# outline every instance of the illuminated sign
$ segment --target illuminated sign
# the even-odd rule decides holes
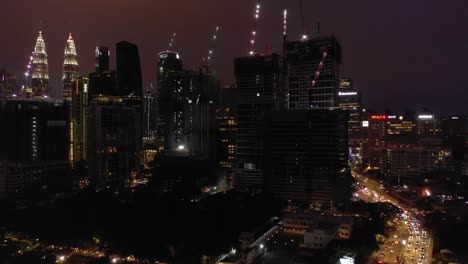
[[[383,120],[387,119],[387,116],[385,115],[371,115],[370,118],[376,120]]]
[[[418,118],[421,119],[433,119],[433,115],[419,115]]]
[[[369,127],[369,121],[362,121],[362,127]]]
[[[357,95],[357,92],[339,92],[338,95],[340,96],[344,96]]]
[[[386,117],[389,119],[395,119],[398,117],[394,115]]]
[[[453,120],[458,120],[460,118],[458,117],[454,117],[456,116],[450,118]]]

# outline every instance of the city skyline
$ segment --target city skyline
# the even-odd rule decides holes
[[[353,5],[342,1],[335,1],[325,4],[318,3],[316,9],[311,2],[304,1],[304,12],[310,35],[316,35],[316,21],[321,23],[321,36],[334,34],[343,46],[342,76],[351,76],[355,82],[355,88],[363,93],[363,106],[380,111],[389,108],[399,111],[407,106],[417,110],[426,107],[433,111],[448,114],[463,113],[463,85],[466,81],[463,64],[468,54],[463,48],[468,36],[461,35],[456,32],[468,24],[468,19],[462,16],[467,4],[460,1],[453,1],[450,6],[432,1],[414,1],[408,4],[402,1],[385,4],[368,2]],[[36,12],[21,10],[29,19],[20,24],[6,28],[5,35],[11,40],[5,43],[5,52],[0,52],[1,66],[17,75],[17,81],[21,84],[28,59],[39,29],[43,31],[49,57],[51,95],[61,97],[61,71],[63,59],[63,39],[69,32],[73,33],[80,59],[80,75],[93,72],[94,48],[98,45],[111,46],[111,68],[115,68],[115,54],[114,44],[122,40],[127,40],[137,44],[141,53],[143,83],[145,88],[156,79],[157,52],[167,49],[173,32],[177,33],[173,48],[180,53],[185,65],[193,69],[202,64],[202,59],[212,47],[211,36],[216,26],[220,27],[219,38],[212,63],[217,70],[222,84],[232,84],[234,80],[232,59],[247,54],[249,35],[253,23],[254,1],[236,2],[208,2],[205,9],[187,1],[172,3],[143,3],[135,5],[121,2],[111,3],[102,1],[89,10],[89,20],[78,14],[88,7],[86,3],[71,12],[77,14],[66,17],[54,10],[60,9],[61,3],[39,6],[34,3],[29,4]],[[301,29],[297,3],[281,4],[279,0],[263,3],[258,29],[256,50],[265,50],[266,45],[270,43],[274,52],[281,52],[282,8],[288,8],[288,40],[298,39]],[[3,4],[12,11],[2,18],[2,23],[13,20],[8,17],[23,4],[16,2]],[[114,16],[126,10],[129,14],[125,22]],[[188,20],[192,21],[190,28],[183,24]],[[456,40],[446,46],[447,40]],[[106,20],[98,19],[105,14]],[[448,75],[456,77],[444,79]],[[457,57],[451,55],[455,50]],[[339,3],[342,8],[335,8]]]

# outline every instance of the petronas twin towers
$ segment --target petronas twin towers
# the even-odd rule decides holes
[[[48,57],[47,56],[46,48],[44,39],[42,35],[42,31],[39,32],[33,54],[32,71],[32,97],[38,98],[41,97],[46,96],[49,91]],[[70,33],[67,40],[64,52],[63,73],[62,81],[63,85],[63,98],[70,101],[72,93],[72,80],[78,76],[78,58],[75,44],[71,33]]]
[[[69,33],[64,53],[63,72],[62,83],[63,81],[63,98],[66,100],[71,101],[72,91],[72,80],[78,77],[78,58],[75,44],[72,37],[71,33]]]

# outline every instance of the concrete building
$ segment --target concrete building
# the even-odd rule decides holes
[[[348,216],[340,216],[326,215],[310,213],[292,213],[284,216],[282,220],[283,229],[288,232],[294,232],[303,234],[307,231],[312,229],[318,224],[322,223],[326,223],[331,224],[336,226],[335,230],[336,238],[341,239],[350,239],[352,235],[353,229],[353,218]]]
[[[308,248],[315,249],[323,249],[327,247],[329,243],[337,238],[337,231],[338,227],[334,224],[327,223],[321,222],[323,223],[317,223],[311,226],[304,234],[304,246]]]

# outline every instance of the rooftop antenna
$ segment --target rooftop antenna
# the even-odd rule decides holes
[[[249,48],[249,55],[254,55],[255,53],[254,49],[255,45],[256,36],[257,34],[256,30],[258,22],[260,15],[260,7],[261,9],[260,1],[258,1],[255,6],[254,20],[253,29],[251,33],[251,38]]]

